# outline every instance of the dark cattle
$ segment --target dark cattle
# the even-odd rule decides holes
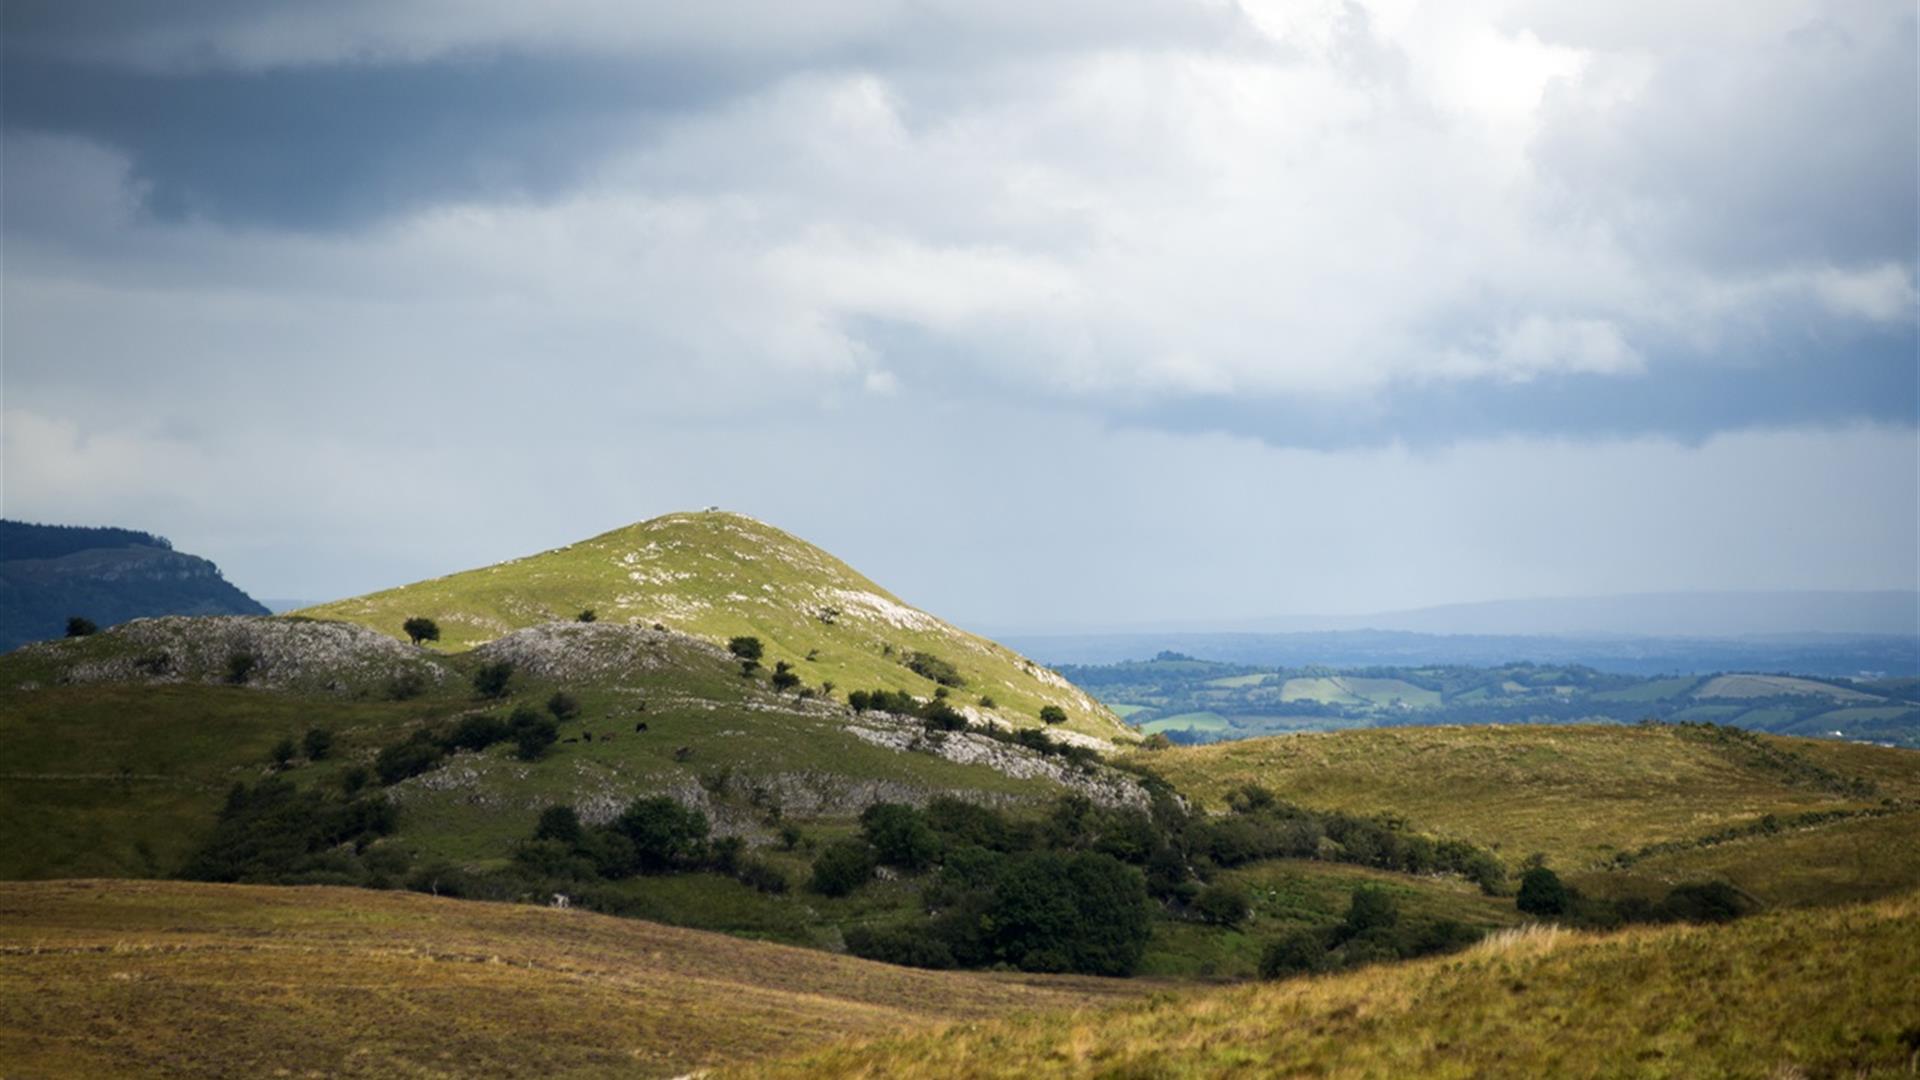
[[[635,733],[649,731],[649,725],[643,721],[636,723],[634,729]]]
[[[567,738],[562,740],[561,741],[565,744],[570,744],[577,743],[580,741],[576,738]]]
[[[592,742],[593,737],[591,732],[583,732],[581,736],[582,740],[586,742]]]

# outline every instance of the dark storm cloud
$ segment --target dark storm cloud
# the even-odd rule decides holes
[[[644,143],[667,117],[723,99],[748,85],[741,73],[693,61],[653,58],[644,61],[500,56],[400,66],[306,68],[265,73],[223,71],[160,74],[40,58],[8,59],[4,73],[8,128],[79,136],[120,149],[130,157],[134,179],[145,186],[148,211],[163,220],[196,217],[231,223],[337,228],[403,214],[449,200],[550,198],[574,186],[602,155]]]

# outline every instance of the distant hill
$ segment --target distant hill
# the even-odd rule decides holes
[[[1062,677],[1001,645],[962,630],[906,603],[815,545],[742,514],[708,511],[665,515],[540,554],[303,610],[299,615],[358,623],[399,639],[410,616],[434,618],[442,634],[438,647],[454,652],[487,643],[512,631],[577,616],[590,609],[601,622],[661,626],[720,644],[737,635],[757,636],[766,646],[765,667],[789,662],[807,686],[833,682],[841,694],[859,688],[888,688],[928,698],[944,683],[956,707],[986,712],[1017,726],[1036,726],[1041,708],[1052,705],[1066,712],[1065,728],[1104,739],[1137,737],[1108,710]]]
[[[1420,633],[1397,629],[1281,632],[1198,632],[1176,631],[1034,636],[1003,635],[1002,641],[1052,666],[1113,664],[1171,651],[1210,661],[1241,665],[1354,667],[1448,665],[1494,666],[1523,661],[1544,664],[1578,664],[1609,672],[1640,675],[1783,670],[1828,677],[1920,676],[1920,635],[1786,634],[1734,638]]]
[[[1920,635],[1920,593],[1905,590],[1841,591],[1756,590],[1627,594],[1607,596],[1531,598],[1442,605],[1418,609],[1350,616],[1302,616],[1255,620],[1215,629],[1272,632],[1375,629],[1437,634],[1637,636],[1676,638],[1730,638],[1763,635],[1853,634]]]
[[[1642,676],[1604,672],[1578,664],[1394,665],[1268,667],[1212,662],[1168,651],[1151,660],[1092,666],[1063,665],[1059,670],[1142,730],[1185,743],[1225,741],[1267,735],[1373,726],[1663,721],[1708,722],[1773,733],[1849,739],[1920,748],[1920,708],[1912,678],[1820,678],[1748,672]]]
[[[267,614],[266,608],[226,581],[210,560],[175,551],[165,538],[129,529],[42,525],[0,520],[0,652],[33,641],[63,635],[69,616],[83,616],[103,628],[134,618],[163,615]]]

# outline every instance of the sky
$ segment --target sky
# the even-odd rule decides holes
[[[1183,2],[1146,0],[613,3],[606,0],[348,0],[326,4],[8,0],[4,7],[0,285],[0,508],[9,518],[147,528],[208,557],[254,596],[333,599],[537,551],[672,510],[720,504],[816,541],[909,600],[964,624],[1039,630],[1391,610],[1503,598],[1734,589],[1911,589],[1920,584],[1920,361],[1916,361],[1916,15],[1907,0]]]

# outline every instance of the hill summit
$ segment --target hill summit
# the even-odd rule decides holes
[[[1135,737],[1115,715],[1054,672],[992,641],[973,635],[906,603],[819,547],[743,514],[713,510],[669,514],[536,555],[306,609],[299,615],[354,622],[402,639],[405,620],[424,616],[438,623],[441,648],[461,652],[519,629],[593,614],[595,620],[666,627],[719,643],[736,636],[755,636],[764,643],[766,667],[785,660],[809,686],[832,683],[841,691],[884,688],[928,698],[943,688],[956,707],[982,720],[1032,727],[1047,705],[1063,710],[1066,728],[1107,740]]]

